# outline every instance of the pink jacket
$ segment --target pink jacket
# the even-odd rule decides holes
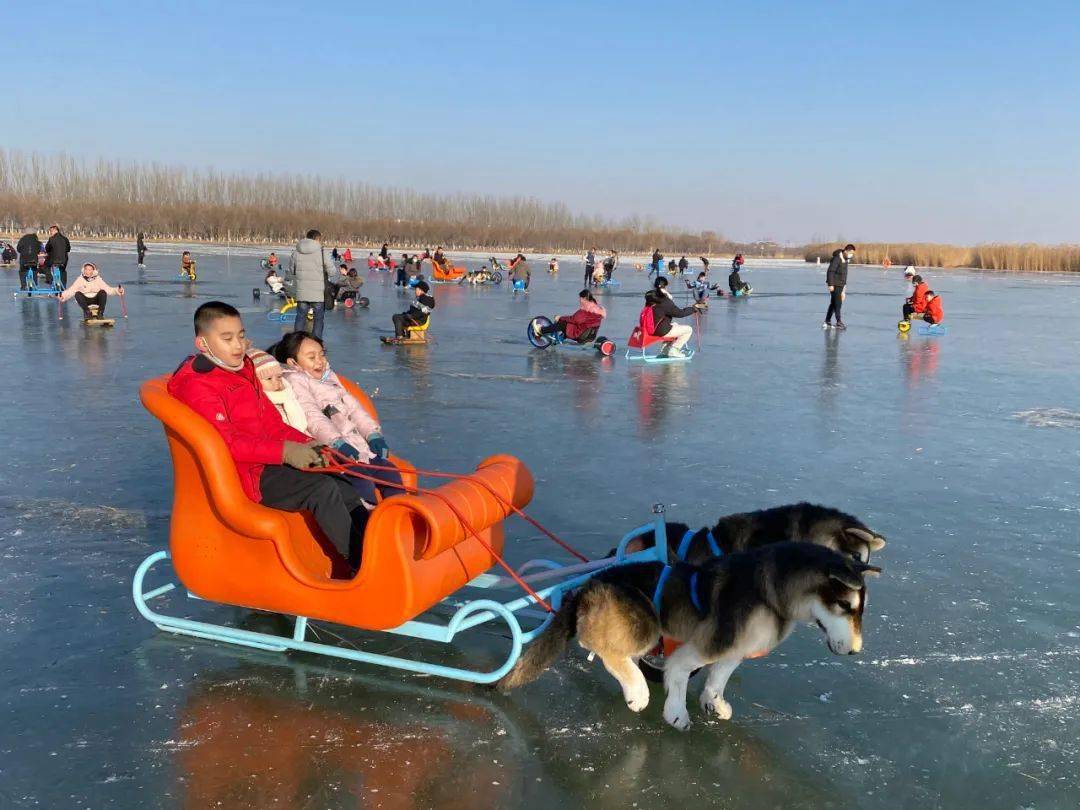
[[[358,451],[360,460],[366,462],[374,457],[367,444],[366,437],[373,433],[382,431],[379,424],[370,416],[357,399],[346,390],[332,370],[325,382],[315,379],[299,369],[285,369],[285,376],[307,418],[306,432],[318,442],[328,444],[342,439]]]
[[[95,273],[95,275],[88,279],[79,273],[74,282],[61,293],[61,300],[66,301],[73,297],[75,294],[80,292],[87,297],[94,297],[98,292],[103,290],[109,295],[118,295],[118,288],[111,287],[101,278],[100,274]]]
[[[579,301],[580,309],[586,312],[597,315],[602,319],[606,317],[606,311],[604,307],[598,303],[596,303],[585,300],[583,301]]]

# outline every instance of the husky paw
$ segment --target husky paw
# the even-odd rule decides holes
[[[640,684],[636,684],[624,694],[627,706],[634,712],[639,712],[645,709],[648,705],[650,698],[649,688],[643,680]]]
[[[687,730],[691,724],[689,716],[685,706],[675,707],[665,706],[664,713],[664,717],[665,721],[678,730],[683,731]]]
[[[706,691],[702,693],[700,701],[702,709],[707,713],[711,713],[721,720],[729,720],[732,716],[732,706],[721,696]]]

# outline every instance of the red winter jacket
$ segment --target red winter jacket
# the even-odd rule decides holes
[[[925,316],[925,320],[934,324],[941,323],[943,319],[943,308],[940,296],[936,296],[926,302]]]
[[[587,301],[582,301],[579,309],[572,316],[562,316],[558,320],[566,322],[566,337],[571,340],[577,340],[590,329],[598,329],[603,319],[606,315],[606,310],[601,305]]]
[[[255,502],[261,501],[259,482],[264,466],[282,464],[284,441],[310,443],[310,437],[286,425],[282,420],[278,410],[264,392],[255,372],[251,359],[246,357],[242,368],[235,372],[221,368],[202,355],[196,355],[185,360],[172,376],[167,385],[169,393],[191,408],[213,425],[222,436],[235,463],[245,494]]]
[[[926,294],[930,288],[926,282],[921,282],[915,286],[912,296],[909,300],[913,307],[915,312],[922,313],[926,311],[927,303]]]

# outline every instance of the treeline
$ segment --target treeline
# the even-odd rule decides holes
[[[39,228],[56,221],[73,238],[132,239],[140,230],[150,239],[278,244],[291,242],[308,229],[317,226],[329,244],[379,245],[384,241],[403,248],[442,245],[450,249],[553,250],[577,251],[590,246],[623,251],[648,251],[657,246],[664,252],[707,253],[747,252],[756,255],[780,255],[781,247],[734,243],[711,231],[687,233],[635,217],[619,222],[574,213],[565,205],[528,197],[454,194],[441,195],[310,176],[228,173],[151,164],[81,161],[66,155],[47,156],[0,150],[0,218],[9,231]]]
[[[928,243],[887,244],[883,243],[857,243],[856,263],[881,264],[887,257],[894,265],[905,266],[955,268],[967,267],[980,269],[1043,272],[1080,272],[1080,245],[996,244],[985,244],[969,247]],[[807,262],[828,261],[832,252],[844,243],[829,243],[808,246],[803,253]]]

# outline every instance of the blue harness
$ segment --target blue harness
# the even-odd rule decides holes
[[[659,612],[664,588],[673,569],[669,563],[663,569],[657,583],[652,600],[655,608]],[[693,605],[699,613],[705,613],[700,603],[698,592],[698,586],[699,573],[696,569],[691,575],[689,583],[690,596]],[[688,529],[681,540],[676,552],[677,561],[684,561],[695,532]],[[711,531],[707,530],[706,539],[714,556],[720,557],[722,553]]]

